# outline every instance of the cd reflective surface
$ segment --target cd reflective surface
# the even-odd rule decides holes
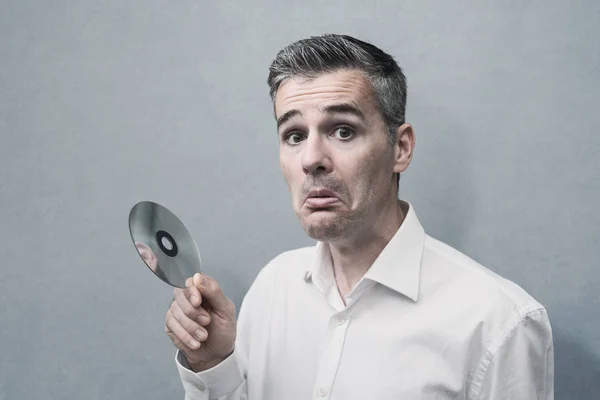
[[[143,201],[136,204],[131,210],[129,216],[129,231],[135,247],[143,262],[163,281],[174,287],[184,288],[186,279],[201,271],[201,257],[195,242],[181,221],[168,209],[156,203],[148,201]]]

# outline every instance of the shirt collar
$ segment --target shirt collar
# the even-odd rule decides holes
[[[364,276],[364,279],[368,279],[379,283],[409,298],[415,302],[418,301],[420,272],[425,233],[411,203],[400,200],[400,204],[406,215],[404,220],[399,228]],[[333,282],[333,273],[331,257],[328,244],[319,241],[316,246],[316,255],[314,264],[310,266],[305,275],[306,280],[312,277],[316,286],[321,290]]]

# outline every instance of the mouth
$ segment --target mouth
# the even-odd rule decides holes
[[[321,189],[319,190],[314,190],[309,192],[305,200],[305,204],[311,208],[323,208],[331,206],[340,201],[335,192],[327,189]]]

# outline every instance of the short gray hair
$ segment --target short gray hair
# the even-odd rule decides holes
[[[346,35],[327,34],[297,41],[288,45],[279,52],[269,68],[269,74],[267,82],[270,88],[270,95],[273,102],[281,82],[288,78],[297,77],[313,78],[321,74],[340,70],[355,69],[361,71],[372,85],[378,106],[388,130],[388,136],[392,141],[395,137],[395,130],[405,122],[405,115],[407,91],[406,77],[401,69],[392,56],[373,45]]]

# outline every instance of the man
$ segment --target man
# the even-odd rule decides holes
[[[316,246],[282,253],[261,270],[244,299],[237,323],[234,306],[211,278],[196,274],[185,290],[177,289],[165,319],[165,330],[178,349],[176,362],[188,399],[241,399],[262,400],[329,399],[553,399],[553,341],[546,310],[517,285],[502,278],[461,253],[425,234],[411,203],[398,200],[399,175],[410,165],[416,139],[411,125],[405,122],[406,82],[403,73],[392,57],[372,45],[347,36],[323,35],[294,43],[281,50],[271,66],[269,80],[280,142],[280,165],[291,194],[294,209],[307,235],[317,240]]]

